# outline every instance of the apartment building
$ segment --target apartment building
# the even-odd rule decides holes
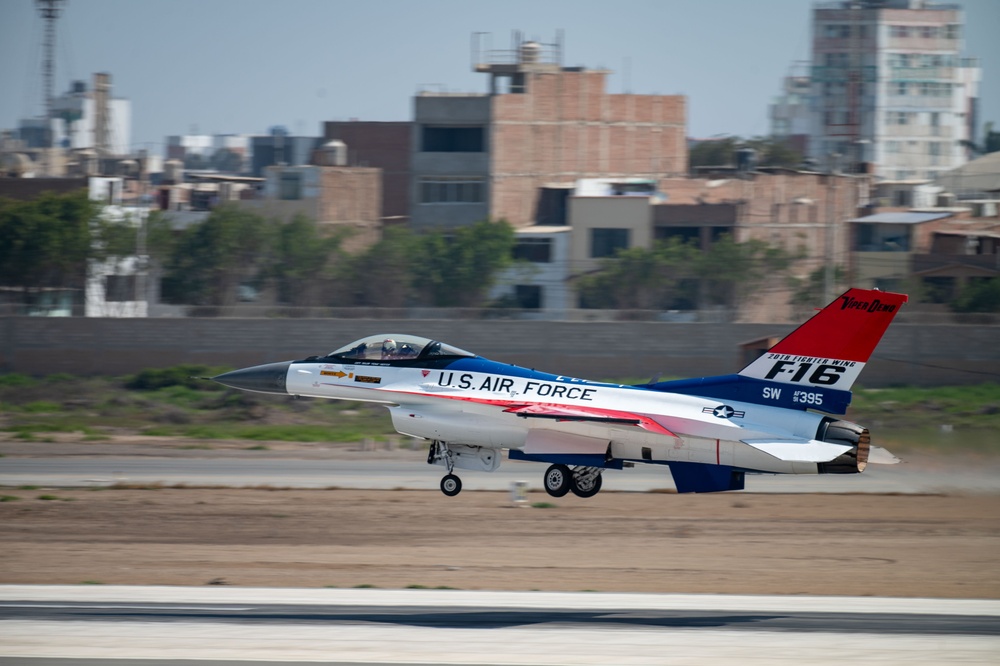
[[[965,162],[968,156],[962,141],[974,138],[980,69],[976,60],[963,57],[963,15],[958,4],[934,4],[921,0],[852,0],[818,4],[814,7],[811,76],[812,126],[808,152],[820,165],[857,171],[868,171],[881,178],[900,180],[932,178]]]
[[[687,173],[686,98],[674,95],[610,94],[605,87],[608,71],[561,66],[561,45],[518,40],[514,49],[506,51],[487,50],[474,52],[474,70],[489,75],[489,92],[478,94],[423,91],[414,98],[411,175],[411,225],[416,229],[460,226],[487,218],[503,218],[518,227],[533,224],[538,217],[539,199],[546,186],[570,184],[581,178],[612,177],[636,177],[657,180]]]

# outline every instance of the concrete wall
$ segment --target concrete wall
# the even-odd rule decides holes
[[[487,320],[185,319],[106,319],[9,317],[0,319],[0,367],[2,371],[40,375],[64,372],[78,374],[127,374],[144,368],[193,363],[238,367],[327,353],[353,340],[376,333],[409,333],[445,341],[492,359],[590,379],[647,378],[661,372],[664,378],[723,374],[738,371],[740,342],[789,332],[793,326],[762,324],[717,325],[638,322],[560,322]],[[897,384],[930,385],[994,382],[1000,374],[1000,326],[912,325],[896,323],[890,329],[860,380],[869,387]]]

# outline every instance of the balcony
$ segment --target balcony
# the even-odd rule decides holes
[[[952,82],[955,78],[955,69],[952,67],[892,67],[889,71],[889,80],[893,82]]]
[[[907,95],[888,95],[886,98],[885,109],[891,110],[925,111],[929,109],[948,109],[952,107],[953,100],[951,96]]]
[[[948,126],[935,126],[911,124],[905,125],[885,125],[884,134],[887,137],[920,138],[935,138],[950,139],[954,137],[955,133],[955,128]]]
[[[860,70],[860,80],[867,82],[874,82],[877,78],[877,68],[873,66],[866,66],[858,68],[840,67],[812,66],[811,69],[811,80],[816,83],[839,82],[846,82],[851,80],[852,74]]]

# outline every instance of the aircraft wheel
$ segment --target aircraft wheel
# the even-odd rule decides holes
[[[442,478],[440,485],[441,491],[447,496],[452,497],[457,495],[461,492],[462,486],[461,480],[455,474],[448,474]]]
[[[579,497],[584,498],[594,497],[602,488],[602,476],[598,474],[591,479],[581,483],[574,479],[571,488],[572,492]]]
[[[558,464],[552,464],[546,471],[544,477],[544,486],[546,491],[550,496],[557,497],[565,496],[570,490],[572,485],[572,474],[566,465]]]

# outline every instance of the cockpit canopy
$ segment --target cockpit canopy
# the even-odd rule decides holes
[[[390,361],[428,359],[442,357],[474,357],[475,355],[447,344],[425,338],[409,335],[381,334],[367,337],[351,343],[332,352],[327,356],[346,361]]]

